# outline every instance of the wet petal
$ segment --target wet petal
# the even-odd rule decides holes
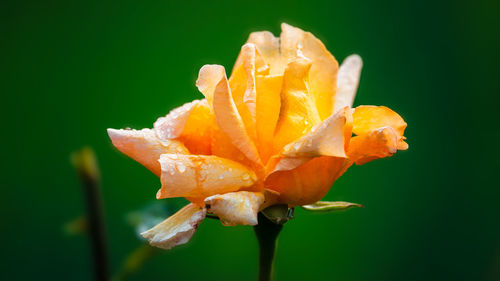
[[[392,127],[396,132],[399,136],[403,136],[405,129],[407,125],[403,118],[395,112],[388,108],[384,106],[368,106],[365,105],[356,107],[353,116],[353,134],[360,135],[367,134],[374,130],[384,127]]]
[[[259,75],[256,78],[257,95],[256,104],[257,109],[256,116],[257,144],[262,161],[266,163],[272,153],[273,148],[272,143],[280,112],[281,103],[281,99],[280,95],[282,86],[283,79],[283,75],[265,75],[267,76]]]
[[[161,174],[161,169],[158,161],[161,154],[172,153],[189,154],[189,152],[181,142],[174,140],[158,140],[154,131],[150,129],[134,130],[124,130],[108,129],[108,134],[111,139],[114,146],[123,153],[140,163],[150,170],[159,177]]]
[[[330,189],[335,180],[347,170],[351,163],[349,159],[325,156],[320,157],[316,157],[312,159],[292,170],[274,172],[267,177],[264,184],[266,188],[276,191],[280,193],[279,200],[292,206],[296,206],[314,203],[318,201],[324,197]]]
[[[194,108],[195,108],[200,104],[200,100],[194,100],[170,111],[165,117],[160,117],[154,124],[154,129],[157,135],[161,139],[175,139],[179,137],[184,129],[186,125],[187,121],[191,114]]]
[[[256,127],[255,123],[256,113],[256,83],[255,79],[256,71],[256,58],[258,55],[254,44],[248,43],[242,47],[238,60],[241,64],[239,66],[235,66],[235,69],[229,80],[230,91],[238,112],[245,126],[247,132],[251,139],[255,141],[256,137]]]
[[[162,170],[161,179],[162,186],[157,195],[158,199],[164,198],[179,197],[204,198],[216,194],[220,194],[239,190],[240,188],[252,186],[256,182],[257,178],[254,172],[250,169],[236,162],[215,156],[191,155],[164,154],[160,156],[161,172]]]
[[[346,157],[345,150],[351,136],[352,120],[351,109],[348,107],[339,111],[311,129],[308,133],[299,139],[285,146],[282,153],[283,156],[294,157],[308,157],[325,156]]]
[[[311,160],[311,157],[283,157],[278,155],[274,155],[269,161],[266,166],[266,171],[268,175],[274,172],[281,171],[285,171],[294,169],[303,164]]]
[[[351,160],[357,164],[360,165],[376,159],[389,157],[398,151],[398,144],[399,136],[393,128],[389,127],[385,127],[370,132],[370,133],[352,138],[349,147],[348,155]]]
[[[142,236],[147,239],[152,246],[162,248],[167,250],[179,245],[187,243],[191,238],[198,226],[203,220],[205,218],[206,210],[199,207],[193,204],[189,204],[170,217],[165,220],[146,232],[141,233]]]
[[[311,66],[310,61],[303,59],[299,59],[292,62],[288,65],[283,78],[283,87],[281,95],[281,108],[273,142],[274,152],[279,153],[284,146],[289,143],[296,140],[306,133],[315,125],[321,121],[314,103],[308,93],[308,89],[306,80]]]
[[[338,72],[337,83],[337,91],[335,97],[334,113],[346,106],[352,107],[359,83],[362,66],[363,65],[361,57],[357,55],[349,55],[343,62],[340,67]]]
[[[246,129],[241,117],[238,112],[233,100],[226,76],[224,75],[217,85],[214,92],[213,99],[213,105],[212,105],[217,124],[223,133],[225,133],[231,140],[235,147],[237,147],[247,158],[255,163],[260,164],[261,162],[256,148],[254,144],[247,133]]]
[[[261,206],[265,200],[264,194],[261,192],[256,192],[240,191],[238,192],[234,192],[215,195],[206,198],[205,201],[207,212],[217,215],[220,219],[222,224],[227,226],[242,225],[258,225],[257,215]]]
[[[283,23],[281,36],[280,36],[282,60],[288,63],[298,58],[306,58],[310,59],[312,63],[309,75],[309,91],[314,101],[321,119],[322,120],[330,116],[332,113],[336,89],[336,80],[338,68],[338,63],[320,40],[310,33]]]
[[[231,143],[243,153],[245,157],[261,166],[261,162],[256,148],[246,131],[245,126],[234,102],[223,67],[218,65],[204,65],[200,71],[197,83],[197,87],[205,96],[209,104],[212,108],[216,119],[216,122],[221,132],[229,137]],[[213,143],[212,148],[213,151]]]
[[[234,146],[230,138],[225,134],[218,127],[214,127],[214,132],[213,130],[212,138],[211,147],[213,155],[232,160],[244,164],[242,165],[250,166],[253,164],[238,148]]]
[[[269,74],[273,75],[277,74],[279,75],[283,73],[284,69],[284,65],[282,65],[279,52],[279,38],[275,37],[271,32],[266,31],[256,32],[251,33],[246,43],[252,43],[256,46],[264,61],[269,67]],[[239,63],[237,61],[236,65]],[[258,72],[263,72],[262,70]]]
[[[214,117],[207,102],[204,98],[203,100],[196,100],[186,104],[171,111],[167,116],[159,118],[154,125],[154,129],[159,138],[163,140],[168,139],[176,139],[182,142],[189,150],[193,154],[202,154],[207,155],[211,153],[211,139],[212,129],[214,125]]]
[[[246,42],[243,46],[241,51],[233,67],[232,71],[231,76],[234,75],[235,71],[242,65],[243,65],[248,58],[248,54],[245,49],[249,47],[250,46],[253,50],[251,51],[255,53],[253,60],[255,72],[255,74],[265,75],[269,74],[270,67],[269,66],[264,59],[262,55],[254,43],[250,42]]]
[[[212,105],[213,101],[213,97],[215,89],[220,80],[225,76],[225,71],[223,66],[219,65],[204,65],[199,72],[198,78],[196,82],[196,85],[200,92],[204,95],[210,106]]]

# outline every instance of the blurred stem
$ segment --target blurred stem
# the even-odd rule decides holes
[[[103,206],[102,201],[100,183],[100,176],[95,155],[91,148],[86,147],[72,154],[71,159],[80,180],[85,198],[86,208],[89,226],[89,234],[91,242],[94,267],[95,271],[95,280],[100,281],[108,281],[110,277],[110,273],[108,261],[108,252],[106,234],[104,224]]]
[[[123,281],[136,272],[143,266],[145,262],[157,255],[161,251],[158,249],[150,246],[146,244],[137,248],[132,252],[129,255],[124,262],[121,267],[116,274],[112,279],[112,281]]]
[[[275,255],[277,238],[283,226],[282,224],[277,224],[272,222],[268,219],[260,212],[258,215],[258,225],[254,226],[254,230],[259,244],[259,281],[268,281],[272,280],[273,270],[273,264]]]

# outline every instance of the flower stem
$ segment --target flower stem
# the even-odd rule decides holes
[[[100,183],[100,175],[95,155],[92,149],[88,148],[84,148],[79,151],[73,153],[71,159],[79,177],[85,198],[87,215],[89,220],[89,234],[91,242],[94,267],[95,281],[108,281],[110,278],[110,272],[108,258],[108,252],[106,234],[104,220]]]
[[[254,226],[254,230],[258,240],[259,246],[259,281],[271,281],[273,272],[273,265],[275,254],[276,246],[276,242],[279,234],[282,229],[283,225],[274,223],[268,219],[261,213],[259,213],[258,218],[258,225]]]

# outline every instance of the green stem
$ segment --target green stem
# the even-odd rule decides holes
[[[273,272],[273,265],[275,254],[276,246],[276,242],[279,234],[282,229],[283,225],[273,223],[263,215],[259,212],[258,219],[259,224],[254,227],[255,233],[257,237],[259,245],[259,281],[271,281]]]
[[[94,275],[96,281],[106,281],[110,280],[110,271],[108,257],[109,257],[107,243],[104,218],[100,184],[100,175],[95,155],[92,149],[88,148],[84,148],[72,154],[72,162],[75,167],[80,180],[85,198],[87,213],[89,224],[89,232],[91,243],[94,267]]]

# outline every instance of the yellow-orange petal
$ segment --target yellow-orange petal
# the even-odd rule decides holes
[[[203,220],[206,214],[206,210],[193,204],[189,204],[176,213],[146,232],[141,233],[142,236],[147,239],[152,246],[158,247],[167,250],[179,245],[187,243],[195,232],[198,226]]]
[[[279,192],[279,201],[293,206],[297,206],[314,203],[323,198],[327,193],[336,179],[345,172],[351,163],[348,159],[326,156],[312,158],[312,159],[292,170],[274,172],[267,177],[264,184],[265,188]]]
[[[201,100],[195,100],[185,104],[172,110],[164,117],[158,118],[154,125],[154,129],[157,135],[161,139],[175,139],[179,137],[184,129],[189,118],[194,108],[196,108],[200,104]]]
[[[308,95],[307,78],[311,64],[309,60],[303,59],[297,59],[289,64],[285,70],[281,95],[281,106],[280,113],[273,141],[273,150],[275,154],[280,152],[285,145],[296,140],[309,131],[315,125],[321,122],[318,112],[311,97]]]
[[[255,123],[256,113],[256,67],[258,54],[254,44],[248,43],[243,45],[238,59],[239,66],[236,66],[229,80],[229,85],[232,97],[238,112],[245,126],[247,133],[254,142],[256,139],[256,127]]]
[[[371,106],[363,105],[355,108],[353,115],[353,133],[357,135],[362,135],[367,134],[374,130],[384,127],[391,127],[395,130],[398,135],[402,137],[407,124],[402,117],[392,110],[384,106]]]
[[[234,103],[226,76],[224,75],[215,88],[213,98],[213,109],[218,127],[230,138],[232,143],[250,160],[257,164],[262,164],[256,147],[247,133],[245,126]]]
[[[270,68],[266,70],[272,75],[282,75],[285,66],[281,64],[279,50],[279,38],[275,37],[271,32],[265,31],[255,32],[251,33],[246,43],[253,43],[257,48],[263,59],[265,64]],[[257,72],[265,75],[265,68]],[[234,68],[240,63],[238,59]]]
[[[124,130],[108,129],[108,134],[111,139],[114,146],[123,153],[140,163],[150,170],[159,177],[161,174],[161,168],[158,161],[161,154],[172,153],[189,154],[188,150],[181,142],[174,140],[159,140],[154,131],[150,129],[134,130]]]
[[[236,191],[242,188],[251,186],[256,182],[257,178],[253,171],[239,163],[226,159],[215,156],[164,154],[160,156],[161,172],[161,188],[157,195],[158,199],[164,198],[179,197],[204,198],[215,194],[219,194]]]
[[[338,71],[337,84],[337,91],[335,96],[334,107],[333,113],[347,106],[352,107],[359,83],[362,66],[363,65],[361,57],[357,55],[350,55],[343,61]]]
[[[244,49],[249,46],[250,46],[254,49],[255,54],[256,54],[254,59],[255,68],[254,66],[255,72],[255,74],[264,75],[270,74],[269,73],[270,68],[269,66],[264,59],[262,55],[254,43],[250,42],[246,42],[243,46],[241,51],[233,67],[231,75],[232,76],[237,69],[243,64],[245,63],[245,59],[246,54]]]
[[[399,137],[395,130],[391,127],[385,127],[371,131],[370,133],[358,136],[352,138],[349,147],[348,155],[351,160],[352,161],[359,165],[366,163],[373,160],[392,156],[398,149],[398,145]]]
[[[237,192],[233,192],[222,194],[213,195],[205,199],[205,201],[207,212],[217,215],[220,219],[221,223],[226,226],[243,225],[258,225],[257,215],[263,202],[264,204],[265,198],[263,192],[257,192],[239,191]]]
[[[347,107],[342,110],[340,110],[311,129],[308,133],[297,140],[285,146],[281,155],[289,157],[310,157],[323,156],[346,157],[346,144],[349,140],[351,136],[352,120],[351,109]]]
[[[257,145],[261,159],[265,163],[267,162],[272,153],[273,148],[272,143],[280,112],[281,103],[281,99],[280,95],[283,81],[283,75],[258,75],[256,78],[256,87],[257,91],[256,102],[256,119],[257,141]]]
[[[210,106],[212,106],[213,102],[213,97],[215,89],[217,85],[225,75],[225,71],[223,66],[219,65],[204,65],[199,72],[198,78],[196,82],[196,85],[200,92],[204,95]]]
[[[275,155],[271,157],[266,166],[266,175],[270,175],[272,173],[279,171],[285,171],[294,169],[303,164],[311,160],[311,157],[285,157],[277,155]]]
[[[160,140],[171,139],[176,139],[182,142],[192,154],[202,154],[206,155],[211,154],[211,141],[212,129],[214,125],[214,118],[207,101],[205,99],[201,100],[196,100],[186,104],[171,111],[167,116],[159,118],[154,125],[154,129]]]
[[[298,28],[282,23],[282,32],[280,37],[281,41],[281,52],[284,61],[289,62],[301,57],[309,58],[312,62],[309,74],[309,91],[314,100],[316,106],[321,120],[329,117],[332,113],[336,89],[336,80],[338,68],[338,63],[331,53],[328,51],[322,42],[309,32],[305,32]]]

